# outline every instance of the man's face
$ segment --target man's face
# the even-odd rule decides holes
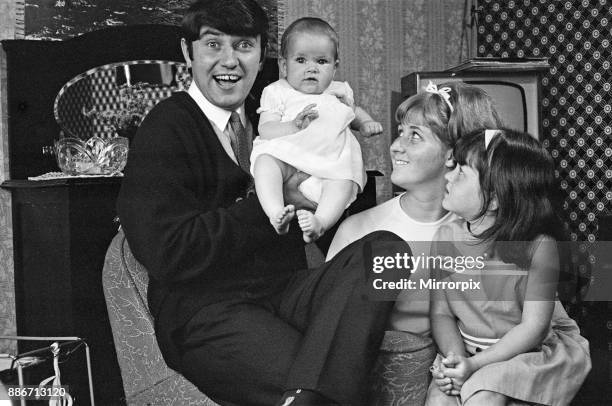
[[[192,43],[193,53],[190,59],[186,40],[183,39],[181,43],[183,54],[187,63],[191,64],[193,77],[195,82],[202,93],[212,104],[227,110],[234,110],[243,104],[253,85],[258,72],[262,66],[261,36],[254,37],[229,35],[208,26],[203,26],[200,30],[200,38]]]

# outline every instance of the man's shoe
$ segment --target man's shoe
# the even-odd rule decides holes
[[[330,400],[321,395],[316,392],[307,390],[297,389],[298,390],[287,391],[281,399],[281,403],[278,404],[278,406],[340,406],[335,402]]]

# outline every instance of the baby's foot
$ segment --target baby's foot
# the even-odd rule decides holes
[[[326,230],[325,230],[324,226],[319,218],[317,218],[315,214],[307,210],[298,210],[297,212],[298,222],[300,227],[303,232],[303,238],[305,242],[309,243],[315,241],[323,235]]]
[[[287,205],[280,210],[276,216],[270,219],[270,221],[273,226],[278,234],[282,235],[287,233],[289,229],[290,223],[295,216],[295,207],[292,205]]]

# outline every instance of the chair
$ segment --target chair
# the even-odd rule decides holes
[[[148,274],[145,268],[133,256],[121,229],[111,242],[107,252],[102,277],[108,312],[126,397],[127,405],[196,405],[213,406],[217,405],[177,372],[170,369],[163,360],[154,333],[152,318],[147,305]],[[418,406],[423,405],[429,381],[429,368],[436,354],[432,340],[402,332],[386,331],[379,356],[373,369],[372,392],[375,398],[373,405]],[[311,266],[323,260],[322,255],[312,246],[307,246],[307,258]]]
[[[121,229],[111,242],[107,252],[102,275],[103,287],[126,398],[127,405],[193,405],[218,406],[181,375],[167,366],[163,359],[155,337],[152,318],[147,305],[148,275],[146,269],[133,257],[124,234]]]

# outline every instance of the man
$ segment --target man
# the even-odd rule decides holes
[[[374,238],[397,239],[390,233],[372,236],[353,244],[319,269],[298,271],[306,266],[300,228],[293,224],[290,234],[278,237],[253,193],[247,193],[253,180],[246,169],[253,129],[245,113],[244,103],[264,60],[268,22],[265,13],[254,0],[198,0],[189,8],[183,21],[184,36],[181,45],[186,62],[191,67],[194,80],[188,92],[177,93],[154,108],[141,125],[133,143],[118,202],[118,210],[122,225],[134,255],[150,271],[149,303],[160,348],[168,365],[181,373],[219,404],[270,405],[360,404],[364,401],[365,379],[376,354],[391,303],[363,300],[365,281],[363,247]],[[286,200],[303,207],[295,186],[287,190]]]

